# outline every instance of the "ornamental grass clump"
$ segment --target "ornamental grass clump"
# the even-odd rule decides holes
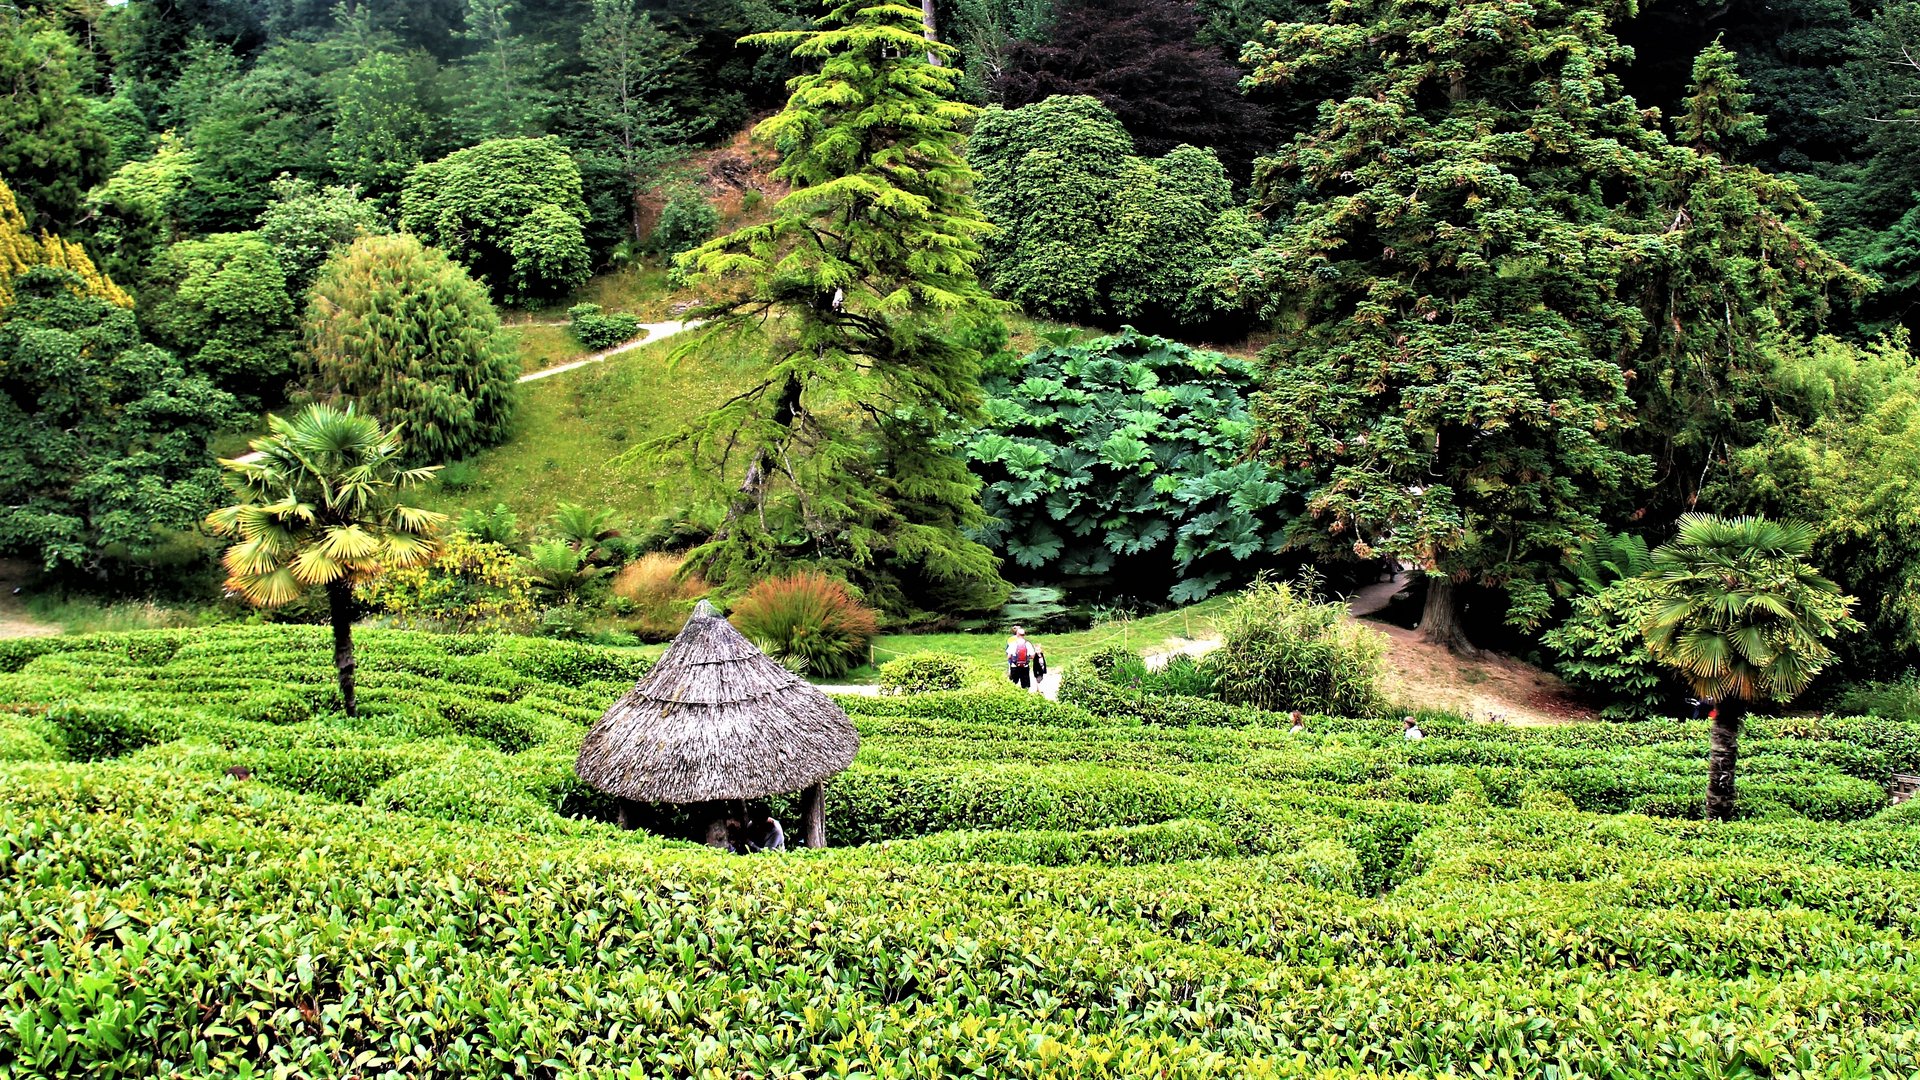
[[[1307,585],[1261,579],[1245,590],[1216,622],[1224,644],[1206,657],[1203,667],[1214,676],[1220,700],[1276,711],[1301,710],[1309,713],[1342,716],[1365,716],[1377,713],[1384,704],[1379,687],[1387,644],[1386,637],[1351,620],[1344,604],[1316,601]]]
[[[876,613],[853,595],[845,584],[818,573],[804,572],[761,581],[733,608],[732,623],[768,655],[806,676],[837,677],[865,661],[869,645],[878,630]]]
[[[684,557],[680,555],[656,552],[645,555],[622,568],[613,580],[612,593],[630,604],[632,609],[627,616],[629,628],[645,642],[670,641],[681,629],[697,600],[708,593],[708,583],[696,572],[682,573]]]

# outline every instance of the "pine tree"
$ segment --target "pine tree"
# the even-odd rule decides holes
[[[738,477],[724,525],[691,559],[713,578],[736,587],[797,560],[837,565],[866,586],[874,599],[895,610],[942,605],[944,610],[977,610],[996,605],[1005,595],[992,554],[966,532],[982,522],[976,481],[952,444],[956,431],[980,412],[979,353],[966,334],[996,310],[975,277],[985,225],[967,192],[974,177],[961,156],[961,126],[974,111],[955,100],[956,67],[928,63],[928,52],[947,59],[952,49],[924,39],[920,9],[872,0],[847,0],[831,8],[815,30],[756,35],[748,42],[791,45],[794,57],[818,68],[791,81],[788,105],[756,130],[783,154],[776,175],[792,187],[769,221],[720,238],[681,256],[680,265],[722,298],[702,312],[714,328],[686,348],[715,348],[728,339],[762,357],[754,385],[686,431],[652,448],[679,448],[712,475]]]
[[[1716,40],[1697,56],[1685,110],[1675,121],[1675,142],[1664,154],[1647,228],[1659,234],[1638,270],[1641,302],[1652,320],[1647,342],[1632,363],[1632,392],[1641,412],[1633,443],[1654,458],[1658,483],[1645,509],[1664,518],[1693,508],[1702,485],[1738,446],[1752,444],[1772,421],[1767,385],[1780,340],[1816,330],[1827,312],[1831,294],[1857,298],[1870,284],[1814,240],[1817,211],[1793,181],[1741,162],[1738,156],[1765,138],[1765,124],[1755,113],[1732,53]]]
[[[444,461],[461,458],[506,438],[516,398],[517,356],[482,288],[442,253],[407,235],[362,237],[323,268],[310,293],[304,335],[314,391],[353,398],[386,426],[403,430],[407,452],[417,459]]]
[[[544,133],[551,110],[551,97],[540,82],[540,73],[550,68],[547,45],[514,33],[511,24],[514,6],[512,0],[468,0],[465,30],[459,36],[475,44],[476,51],[462,62],[466,77],[466,103],[456,116],[465,141],[474,142],[492,138],[534,136]]]
[[[15,185],[37,229],[60,229],[76,220],[84,192],[104,177],[109,148],[107,137],[82,91],[88,61],[71,37],[49,19],[22,15],[36,10],[35,4],[0,6],[0,127],[0,175]]]
[[[580,132],[572,141],[576,151],[611,163],[625,180],[623,193],[635,243],[641,239],[637,204],[633,197],[634,187],[683,150],[699,131],[677,117],[669,92],[676,69],[686,64],[685,48],[655,25],[649,13],[636,10],[635,0],[592,0],[592,16],[580,37],[580,55],[585,68],[577,77],[567,121]]]

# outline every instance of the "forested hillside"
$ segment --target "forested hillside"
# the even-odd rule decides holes
[[[0,544],[54,593],[205,603],[217,579],[204,517],[223,500],[216,454],[240,451],[272,412],[343,400],[399,432],[409,466],[450,466],[420,495],[462,536],[530,574],[525,616],[574,632],[611,633],[611,574],[639,554],[665,552],[727,597],[780,572],[826,570],[900,627],[993,617],[1014,587],[1068,590],[1068,602],[1126,611],[1199,599],[1265,571],[1328,574],[1335,589],[1401,563],[1415,570],[1422,634],[1455,647],[1517,650],[1572,677],[1651,664],[1621,628],[1644,613],[1634,561],[1691,512],[1805,522],[1811,563],[1856,601],[1828,681],[1901,678],[1920,649],[1913,492],[1916,376],[1906,327],[1916,285],[1912,124],[1920,9],[1909,5],[1568,2],[984,2],[867,9],[791,3],[441,2],[401,5],[76,0],[0,11],[9,105],[0,133],[0,321],[8,427]],[[706,327],[630,360],[675,389],[646,401],[618,396],[633,378],[516,387],[517,376],[641,337],[645,319],[685,314]],[[598,540],[506,520],[560,511],[606,512]],[[593,437],[556,447],[561,398]],[[1213,340],[1252,363],[1184,353],[1180,340]],[[1074,338],[1060,322],[1168,337]]]

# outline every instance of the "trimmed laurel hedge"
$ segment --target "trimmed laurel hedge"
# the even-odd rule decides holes
[[[1315,718],[1301,737],[1254,710],[1220,713],[1164,698],[1148,723],[1121,696],[1090,694],[1069,705],[993,689],[845,700],[863,736],[859,759],[828,786],[829,831],[837,849],[738,858],[609,826],[612,807],[570,773],[583,728],[647,666],[634,653],[564,643],[367,630],[360,639],[370,715],[349,719],[333,707],[324,631],[262,627],[59,638],[0,650],[0,1051],[0,1076],[520,1077],[525,1075],[1179,1077],[1553,1074],[1619,1077],[1908,1076],[1920,1069],[1920,1004],[1910,990],[1920,927],[1920,803],[1886,810],[1878,779],[1909,763],[1920,732],[1876,720],[1755,721],[1743,754],[1742,822],[1695,821],[1705,742],[1701,724],[1502,729],[1431,716],[1424,743],[1405,744],[1391,720]]]

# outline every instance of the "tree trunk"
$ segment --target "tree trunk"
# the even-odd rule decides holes
[[[334,660],[345,713],[350,717],[356,716],[355,675],[356,663],[351,635],[352,619],[352,586],[343,579],[329,583],[326,587],[328,597],[334,649]]]
[[[633,830],[638,828],[640,823],[639,804],[623,797],[615,797],[619,826],[624,830]]]
[[[1419,634],[1422,640],[1443,646],[1456,653],[1472,656],[1478,651],[1468,641],[1460,622],[1456,594],[1452,581],[1446,578],[1429,576],[1424,610],[1419,624]]]
[[[1738,751],[1738,739],[1742,716],[1741,704],[1737,701],[1722,701],[1717,704],[1710,721],[1709,744],[1709,783],[1705,805],[1705,815],[1708,820],[1732,821],[1735,810],[1735,782]]]
[[[922,7],[923,23],[926,39],[931,42],[938,42],[935,8],[935,0],[922,0]],[[938,53],[933,50],[928,50],[927,57],[929,64],[933,66],[940,66],[941,62]]]
[[[824,783],[817,783],[804,790],[802,797],[802,842],[809,848],[825,848]]]

